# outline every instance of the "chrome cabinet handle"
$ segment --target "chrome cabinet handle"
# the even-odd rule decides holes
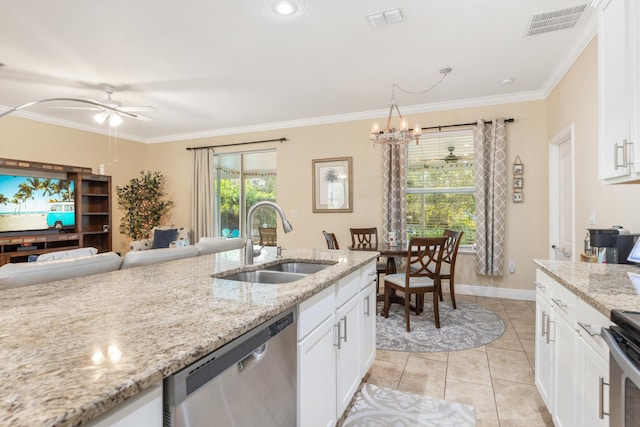
[[[562,302],[562,300],[560,299],[555,298],[551,298],[551,301],[555,303],[558,307],[565,308],[567,307],[567,304]]]
[[[614,163],[614,170],[621,168],[627,167],[630,163],[628,160],[628,153],[627,146],[632,146],[634,143],[629,142],[624,138],[622,144],[614,144],[614,155],[613,159]],[[618,164],[618,150],[622,150],[622,164]]]
[[[599,406],[598,415],[600,419],[604,419],[605,415],[609,416],[609,412],[604,412],[604,385],[609,386],[609,383],[605,383],[603,377],[599,377]]]
[[[546,286],[539,282],[535,281],[533,282],[536,287],[540,289],[546,289]]]
[[[547,327],[546,343],[549,344],[552,342],[555,342],[555,340],[551,340],[550,337],[550,324],[553,323],[555,324],[555,322],[550,320],[550,316],[547,316],[546,329]]]
[[[335,343],[334,344],[338,349],[339,351],[341,348],[341,341],[340,343],[341,337],[341,323],[339,320],[338,323],[334,324],[334,328],[337,328],[337,334],[334,336],[337,336],[337,339]]]
[[[375,271],[371,271],[368,273],[368,277],[369,276],[371,277],[376,275],[376,272]]]
[[[347,316],[345,315],[342,319],[344,322],[344,337],[343,339],[346,343],[347,341],[347,329],[348,331],[347,322]]]
[[[370,317],[370,295],[367,295],[365,298],[365,311],[364,313],[366,317]]]
[[[546,318],[549,316],[543,311],[542,310],[541,323],[541,337],[545,337],[547,333],[546,326]]]
[[[579,326],[583,329],[591,336],[600,336],[600,334],[593,331],[591,325],[582,323],[583,322],[577,322]]]

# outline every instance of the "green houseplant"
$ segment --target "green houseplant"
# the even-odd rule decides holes
[[[140,171],[140,176],[130,180],[128,184],[122,187],[116,186],[119,207],[125,212],[120,224],[120,231],[135,240],[150,238],[152,228],[159,225],[162,218],[170,209],[173,205],[173,201],[169,200],[163,189],[165,177],[159,172]]]

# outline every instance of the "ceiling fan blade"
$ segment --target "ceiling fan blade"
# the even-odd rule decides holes
[[[155,119],[142,115],[134,113],[128,113],[131,115],[127,115],[123,117],[128,117],[143,121],[147,122],[151,122],[155,121]]]
[[[52,106],[48,108],[59,109],[79,110],[86,110],[99,111],[103,110],[102,108],[90,107],[72,107],[56,106]]]
[[[128,112],[145,111],[151,111],[156,110],[156,108],[152,106],[133,106],[129,107],[122,107],[118,108],[119,110]]]

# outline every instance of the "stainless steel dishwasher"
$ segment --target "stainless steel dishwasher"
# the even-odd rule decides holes
[[[295,309],[291,309],[267,322],[164,380],[164,427],[245,426],[272,426],[283,427],[296,425],[296,365],[297,361]]]

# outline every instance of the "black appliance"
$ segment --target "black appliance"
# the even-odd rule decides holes
[[[601,250],[604,250],[604,254],[603,261],[607,263],[618,264],[632,264],[627,259],[634,245],[638,239],[639,234],[629,234],[627,230],[617,227],[603,229],[588,229],[590,236],[590,245],[594,254],[598,255]]]
[[[601,330],[601,334],[610,349],[609,408],[610,425],[622,427],[636,426],[640,425],[640,312],[611,310],[611,319],[616,325]]]

